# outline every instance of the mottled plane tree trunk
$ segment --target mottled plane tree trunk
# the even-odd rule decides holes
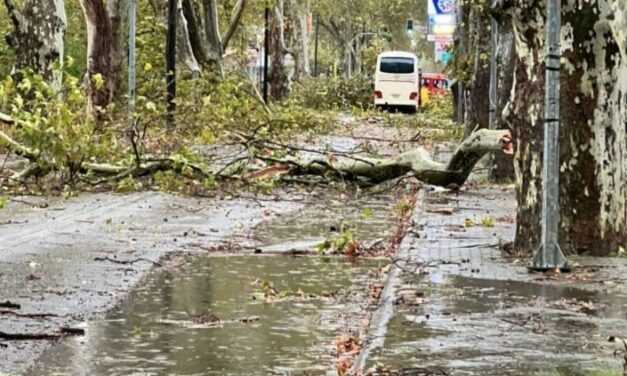
[[[627,141],[626,137],[627,117],[627,4],[622,0],[562,1],[562,49],[560,158],[561,162],[560,209],[561,216],[560,245],[566,253],[589,253],[597,255],[607,255],[618,250],[627,240],[625,199],[627,186],[626,167]],[[545,0],[510,0],[502,2],[512,17],[516,48],[516,68],[509,117],[517,144],[515,160],[518,202],[516,248],[522,252],[534,252],[539,245],[541,212],[544,89],[545,77],[544,66]]]
[[[509,107],[512,88],[514,82],[515,52],[514,37],[511,20],[506,14],[497,18],[498,28],[498,41],[496,54],[497,60],[497,96],[496,129],[511,129],[511,125],[507,121],[506,115]],[[501,182],[510,182],[515,178],[514,169],[514,165],[511,156],[502,154],[495,154],[490,171],[490,177],[492,181]]]
[[[295,7],[297,11],[295,16],[297,19],[298,29],[297,36],[298,56],[295,77],[297,79],[303,76],[311,76],[310,51],[310,38],[311,5],[309,1],[301,1],[303,2]]]
[[[99,120],[104,111],[113,99],[120,81],[121,65],[120,59],[125,56],[121,49],[122,40],[120,28],[122,23],[118,17],[121,10],[118,4],[121,0],[81,0],[87,31],[87,64],[86,81],[89,112]]]
[[[203,0],[204,20],[204,35],[207,41],[206,56],[206,63],[215,69],[222,73],[223,67],[224,54],[228,47],[230,42],[241,22],[242,16],[247,4],[247,0],[238,0],[233,8],[230,22],[225,33],[221,34],[220,29],[218,7],[217,0]],[[196,27],[192,27],[189,31],[199,29]],[[193,21],[190,18],[189,22]],[[198,35],[193,38],[198,38]]]
[[[479,129],[488,128],[489,124],[489,108],[490,66],[489,55],[490,57],[490,19],[486,11],[487,7],[481,6],[470,6],[466,25],[467,45],[467,53],[468,65],[470,69],[469,81],[466,82],[466,125],[465,136],[470,135],[474,130]]]
[[[270,47],[269,51],[271,60],[269,79],[270,91],[270,96],[275,100],[283,99],[288,94],[289,88],[289,83],[286,64],[286,55],[292,52],[286,48],[285,36],[284,11],[284,1],[278,0],[278,4],[272,13],[270,25]]]
[[[117,96],[123,80],[123,72],[128,60],[128,52],[125,44],[128,28],[128,0],[106,0],[107,10],[111,25],[111,29],[112,41],[110,53],[111,57],[111,79],[116,81],[112,83],[113,97]]]
[[[310,75],[309,42],[310,37],[309,33],[310,5],[308,1],[281,0],[277,0],[274,10],[273,15],[276,19],[277,25],[277,37],[284,55],[290,55],[294,61],[294,69],[293,80],[299,80],[301,77]]]
[[[13,31],[6,38],[9,44],[16,51],[16,70],[29,69],[41,74],[47,79],[52,80],[54,64],[63,56],[64,43],[63,43],[66,26],[64,4],[62,0],[27,0],[20,10],[12,0],[3,0],[13,26]]]

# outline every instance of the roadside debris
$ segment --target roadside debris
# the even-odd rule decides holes
[[[0,340],[11,341],[19,341],[42,340],[58,340],[70,336],[81,336],[85,335],[85,330],[79,328],[61,327],[57,332],[51,333],[10,333],[0,332]]]
[[[106,261],[117,264],[126,265],[131,265],[138,262],[145,262],[150,263],[157,267],[161,267],[162,265],[161,263],[147,259],[148,258],[138,258],[130,260],[119,260],[106,256],[108,257],[98,257],[94,258],[94,261]]]
[[[352,368],[354,360],[361,350],[362,347],[358,339],[353,336],[345,335],[336,338],[335,343],[335,347],[337,359],[336,366],[337,374],[340,376],[348,375],[349,370]]]

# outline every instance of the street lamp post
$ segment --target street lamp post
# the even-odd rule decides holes
[[[546,54],[545,63],[546,75],[544,129],[543,197],[542,210],[542,243],[534,259],[532,269],[540,271],[568,268],[567,262],[559,246],[559,172],[559,162],[560,89],[561,47],[560,43],[561,29],[561,0],[547,0]]]

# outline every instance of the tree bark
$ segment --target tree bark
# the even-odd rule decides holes
[[[206,38],[203,31],[203,25],[201,19],[198,15],[198,10],[193,0],[182,0],[182,8],[187,24],[189,36],[189,42],[195,57],[200,64],[203,65],[207,63],[208,59],[208,53],[205,47]]]
[[[66,26],[64,5],[62,0],[26,0],[21,12],[11,0],[3,0],[13,25],[13,32],[6,36],[8,43],[16,52],[16,70],[29,69],[44,76],[48,80],[53,80],[53,66],[63,55],[63,42]]]
[[[299,29],[298,32],[298,57],[295,78],[298,79],[304,76],[311,76],[310,51],[310,16],[311,18],[310,6],[308,2],[296,8],[297,10],[297,20]]]
[[[223,51],[226,51],[241,22],[242,16],[247,4],[246,0],[238,0],[233,9],[231,19],[228,28],[223,37],[222,46]]]
[[[177,26],[177,53],[178,57],[191,72],[193,77],[198,77],[201,72],[201,68],[192,48],[191,35],[188,22],[184,10],[182,0],[177,0],[177,14],[178,19]]]
[[[277,8],[272,14],[271,18],[270,37],[271,70],[269,75],[270,91],[270,96],[275,100],[280,100],[287,96],[289,88],[288,81],[288,76],[286,71],[285,60],[286,53],[284,39],[284,34],[281,10]]]
[[[450,161],[446,164],[433,161],[428,151],[422,148],[417,148],[391,158],[378,158],[349,155],[299,155],[278,160],[262,157],[270,162],[286,165],[290,169],[282,170],[292,175],[318,175],[325,176],[329,174],[339,175],[342,179],[365,180],[370,183],[376,184],[402,177],[410,173],[421,181],[428,184],[452,188],[459,188],[466,182],[475,166],[486,153],[502,151],[506,153],[514,152],[511,146],[511,137],[509,131],[496,131],[484,129],[476,132],[471,135],[459,145]]]
[[[65,0],[55,0],[55,6],[56,10],[55,14],[58,18],[58,27],[55,34],[56,48],[59,55],[58,59],[59,63],[59,70],[53,73],[55,89],[58,93],[62,90],[63,82],[63,71],[65,63],[65,31],[67,23],[67,17],[65,9]]]
[[[514,37],[512,27],[511,19],[505,17],[497,19],[499,30],[499,39],[496,53],[498,70],[497,79],[497,97],[498,97],[496,110],[497,122],[497,129],[511,129],[511,125],[506,120],[505,114],[507,113],[512,87],[514,82],[515,52]],[[498,182],[510,182],[515,179],[514,164],[511,156],[500,154],[495,154],[493,161],[493,165],[490,171],[490,176],[493,181]]]
[[[487,7],[471,6],[468,21],[469,28],[467,32],[469,36],[468,54],[472,68],[470,79],[466,86],[466,123],[465,134],[468,135],[477,129],[489,128],[489,98],[490,68],[489,64],[490,48],[490,19],[486,11]]]
[[[84,13],[87,31],[87,68],[86,81],[88,100],[88,108],[90,113],[97,119],[101,119],[105,109],[112,101],[118,79],[115,75],[116,71],[113,59],[114,53],[115,35],[112,26],[110,15],[103,0],[81,0],[81,4]]]
[[[222,76],[223,72],[223,61],[225,52],[230,42],[241,22],[242,16],[247,4],[247,0],[238,0],[233,9],[231,19],[225,35],[221,35],[220,31],[218,7],[216,0],[203,0],[204,16],[204,32],[207,46],[206,53],[206,62],[212,69],[218,71]]]
[[[115,98],[119,93],[123,78],[123,71],[128,59],[126,44],[126,35],[125,31],[128,30],[127,24],[128,0],[106,0],[107,11],[111,26],[111,34],[112,40],[110,53],[111,67],[110,80],[113,80],[111,97]]]
[[[560,155],[561,159],[560,190],[560,245],[565,252],[590,253],[596,255],[607,255],[618,250],[627,240],[625,195],[627,187],[626,167],[627,87],[627,11],[622,0],[595,0],[595,1],[562,4],[562,50]],[[516,67],[512,101],[509,116],[517,143],[515,159],[518,203],[516,247],[521,252],[534,252],[539,245],[541,212],[544,78],[544,0],[515,0],[509,9],[512,16],[516,45]]]
[[[207,54],[208,62],[213,65],[213,68],[218,70],[222,75],[224,50],[223,48],[222,39],[219,30],[219,17],[217,4],[217,0],[204,0],[203,4],[204,6],[204,11],[205,33],[207,40]]]

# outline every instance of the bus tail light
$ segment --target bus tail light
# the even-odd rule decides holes
[[[418,98],[418,94],[417,92],[413,92],[410,94],[410,98],[408,99],[412,100],[416,100]]]
[[[374,92],[374,97],[378,99],[384,98],[383,97],[383,95],[381,91],[377,90],[375,91]]]

